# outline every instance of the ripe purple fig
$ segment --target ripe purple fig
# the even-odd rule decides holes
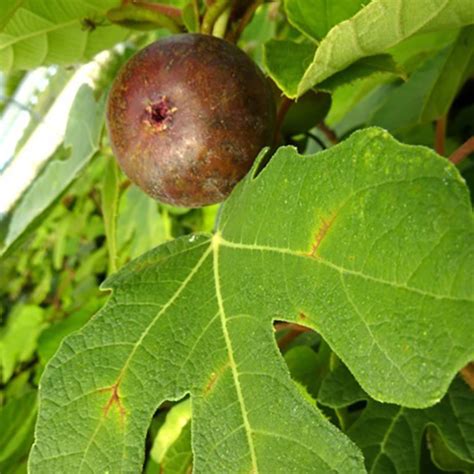
[[[181,34],[161,39],[140,51],[125,64],[114,81],[107,103],[107,126],[112,148],[121,167],[130,179],[153,198],[176,206],[199,207],[224,200],[238,181],[247,173],[261,148],[272,143],[275,123],[275,105],[270,87],[262,73],[249,57],[234,45],[212,36],[197,34]]]

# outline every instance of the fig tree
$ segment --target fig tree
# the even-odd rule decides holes
[[[247,173],[261,148],[271,143],[274,131],[275,106],[272,94],[266,79],[259,69],[245,53],[230,43],[208,35],[194,34],[182,34],[161,39],[140,51],[125,64],[112,85],[107,104],[107,126],[113,151],[122,169],[134,183],[151,196],[163,202],[178,206],[199,207],[224,200],[238,181]]]

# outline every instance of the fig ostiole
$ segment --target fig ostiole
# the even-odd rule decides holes
[[[248,171],[260,150],[272,141],[275,124],[275,105],[270,87],[264,75],[248,56],[234,45],[216,37],[199,34],[182,34],[161,39],[140,51],[123,66],[113,84],[108,98],[106,122],[112,148],[121,168],[130,179],[149,195],[165,203],[177,206],[198,207],[223,201]]]

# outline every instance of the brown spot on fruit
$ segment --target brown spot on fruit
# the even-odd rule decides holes
[[[143,49],[124,65],[113,84],[107,104],[107,126],[113,150],[121,167],[131,180],[151,196],[169,204],[190,207],[199,207],[224,200],[238,181],[247,173],[261,148],[271,143],[275,121],[275,106],[269,85],[258,67],[239,49],[226,41],[208,35],[182,34],[162,39]]]

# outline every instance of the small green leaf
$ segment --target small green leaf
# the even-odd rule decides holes
[[[99,103],[95,102],[92,89],[85,85],[79,89],[70,112],[69,119],[63,146],[71,148],[71,156],[64,161],[51,160],[39,177],[32,184],[14,209],[0,221],[0,234],[3,238],[0,242],[0,256],[6,252],[22,237],[32,230],[41,218],[51,207],[86,166],[98,149],[103,123],[104,106],[105,102],[104,98]]]
[[[311,38],[318,41],[322,39],[334,26],[351,17],[365,5],[359,0],[340,0],[336,1],[318,0],[285,0],[284,4],[287,17],[290,23]],[[371,0],[365,0],[366,3]]]
[[[311,64],[305,73],[298,87],[297,95],[301,95],[306,91],[363,57],[377,55],[382,53],[413,35],[419,33],[435,31],[460,27],[474,23],[474,11],[470,0],[434,0],[429,2],[422,0],[402,0],[395,2],[391,0],[374,0],[349,20],[342,22],[332,29],[322,41],[315,54]]]
[[[109,256],[109,274],[114,273],[117,269],[117,256],[116,233],[116,226],[119,198],[119,180],[117,164],[113,157],[108,157],[108,162],[105,171],[102,189],[102,209],[107,245]]]
[[[263,62],[267,72],[287,97],[296,97],[298,86],[306,70],[310,64],[315,52],[315,45],[305,42],[298,43],[290,40],[275,40],[273,39],[264,44]]]
[[[183,9],[182,14],[183,22],[188,32],[193,33],[198,33],[200,27],[199,23],[199,19],[196,13],[193,2],[189,2]]]
[[[20,305],[11,311],[8,317],[7,324],[0,332],[0,359],[1,379],[2,383],[6,383],[11,377],[17,365],[21,362],[27,361],[32,355],[36,349],[38,337],[44,327],[43,316],[44,310],[38,306],[26,305]]]

